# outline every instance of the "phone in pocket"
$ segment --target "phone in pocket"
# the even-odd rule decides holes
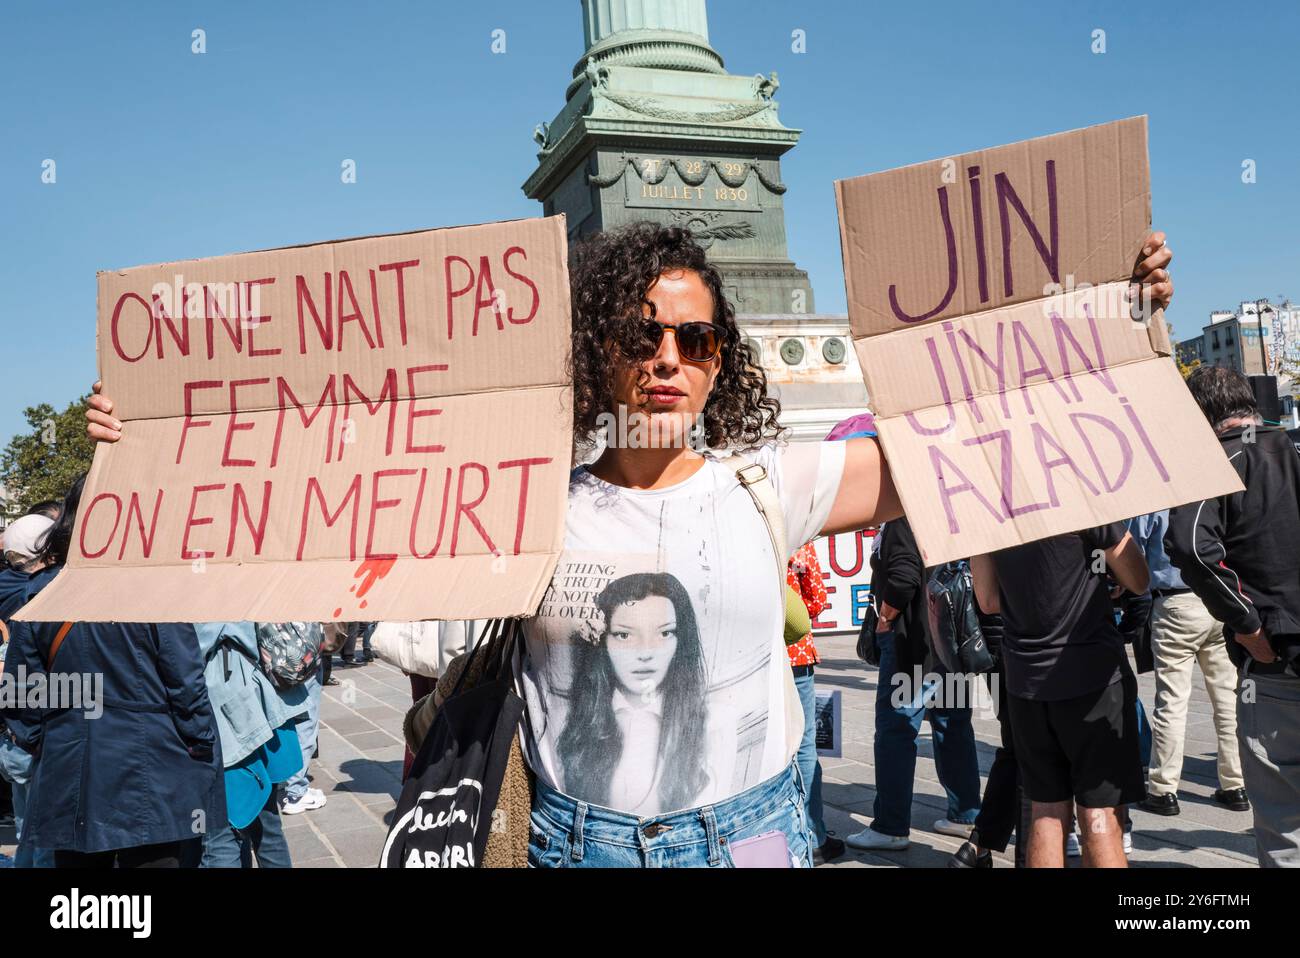
[[[775,830],[735,842],[730,845],[731,856],[736,868],[791,868],[791,861],[786,834],[779,830]]]

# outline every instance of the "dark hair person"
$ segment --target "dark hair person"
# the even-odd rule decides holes
[[[6,666],[27,680],[27,690],[0,712],[19,747],[37,757],[30,787],[24,839],[42,851],[53,851],[55,867],[175,867],[198,864],[202,831],[225,823],[225,797],[216,727],[203,676],[203,664],[194,627],[188,624],[13,622]],[[74,482],[40,553],[51,564],[31,578],[22,601],[28,602],[56,577],[67,558],[85,477]],[[71,699],[53,700],[56,688]],[[48,694],[37,695],[35,677]]]
[[[784,568],[790,553],[817,536],[861,529],[902,514],[897,493],[875,438],[785,443],[765,375],[742,342],[720,275],[687,229],[640,222],[592,237],[574,248],[571,269],[571,355],[575,447],[594,445],[599,456],[570,473],[563,552],[537,614],[523,623],[526,643],[518,674],[526,705],[521,744],[536,781],[528,859],[535,866],[723,866],[736,863],[731,850],[757,838],[764,860],[810,865],[813,853],[795,755],[803,736],[804,716],[784,649]],[[680,582],[694,608],[709,725],[706,746],[719,769],[692,798],[682,798],[698,779],[698,757],[670,742],[659,748],[662,730],[677,726],[666,696],[626,713],[622,753],[662,756],[664,780],[685,783],[653,791],[645,807],[607,807],[609,787],[567,767],[589,761],[560,742],[567,723],[547,719],[568,713],[590,676],[583,643],[573,631],[600,618],[596,597],[614,580],[646,571],[665,574]],[[736,454],[762,467],[785,517],[787,555],[775,556],[764,518],[725,457]],[[1149,236],[1133,277],[1161,304],[1171,296],[1163,234]],[[111,399],[94,394],[87,415],[92,438],[115,442],[122,433]],[[653,661],[632,671],[654,672]]]
[[[42,515],[52,519],[56,519],[62,508],[62,502],[59,500],[44,500],[30,506],[27,510],[25,514],[30,515]]]
[[[1164,541],[1172,563],[1215,620],[1222,623],[1227,656],[1238,669],[1237,730],[1242,777],[1253,816],[1257,858],[1262,867],[1300,867],[1300,726],[1295,722],[1300,701],[1300,487],[1300,457],[1286,432],[1265,426],[1245,377],[1232,370],[1201,366],[1188,378],[1189,389],[1217,434],[1222,450],[1242,481],[1242,491],[1172,508]]]
[[[672,576],[660,572],[628,575],[611,583],[595,601],[603,616],[604,628],[598,643],[582,643],[574,672],[582,680],[573,693],[574,702],[557,746],[565,767],[565,784],[586,794],[607,797],[624,755],[624,740],[614,708],[615,697],[662,698],[660,732],[648,776],[656,785],[662,807],[687,807],[708,781],[704,743],[707,682],[694,610],[685,588]],[[671,618],[661,624],[654,618],[643,634],[636,634],[625,620],[632,609],[645,608],[652,616],[657,610],[647,601],[658,597],[668,601]],[[615,658],[631,659],[642,669],[620,667]],[[673,774],[663,774],[672,755]],[[654,653],[665,662],[655,669]]]
[[[691,274],[708,294],[711,306],[690,318],[714,325],[718,342],[716,377],[701,412],[709,448],[747,448],[779,435],[780,402],[768,394],[765,374],[741,344],[733,307],[723,293],[721,275],[686,229],[639,222],[615,231],[600,233],[574,248],[571,267],[573,333],[570,365],[574,390],[574,433],[581,442],[597,430],[597,418],[615,407],[622,378],[632,374],[638,387],[646,388],[653,378],[643,362],[657,352],[662,335],[654,325],[661,319],[656,302],[645,295],[664,273]],[[619,376],[610,376],[611,358],[641,365],[624,365]],[[676,344],[679,353],[685,347],[679,338]]]
[[[1241,420],[1258,424],[1262,423],[1250,383],[1240,372],[1226,367],[1210,366],[1199,366],[1188,376],[1187,385],[1193,397],[1216,432],[1233,420]]]
[[[50,517],[54,519],[54,524],[48,533],[42,545],[40,558],[49,566],[61,566],[66,563],[70,550],[74,525],[87,474],[83,472],[72,484],[57,512]]]

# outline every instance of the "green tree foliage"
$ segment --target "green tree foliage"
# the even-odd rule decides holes
[[[10,493],[10,516],[22,515],[32,504],[49,499],[61,500],[75,479],[91,466],[95,446],[86,433],[84,414],[87,398],[83,396],[69,404],[61,413],[46,402],[26,409],[24,414],[31,431],[14,437],[0,455],[0,480]]]

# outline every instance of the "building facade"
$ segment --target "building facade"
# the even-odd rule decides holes
[[[1203,326],[1200,335],[1181,341],[1178,345],[1179,358],[1187,365],[1198,359],[1202,364],[1228,367],[1248,375],[1270,374],[1282,378],[1293,378],[1300,360],[1300,310],[1287,299],[1278,304],[1252,301],[1242,302],[1236,310],[1218,310],[1211,313],[1209,323]],[[1263,336],[1263,354],[1260,342],[1261,332]]]
[[[1236,310],[1218,310],[1211,313],[1210,322],[1202,328],[1200,335],[1180,341],[1176,347],[1179,360],[1185,365],[1199,364],[1230,368],[1250,377],[1266,372],[1277,379],[1282,422],[1293,427],[1300,425],[1300,406],[1296,398],[1300,391],[1300,310],[1286,298],[1274,305],[1263,300],[1242,302]],[[1259,343],[1263,334],[1263,354]]]

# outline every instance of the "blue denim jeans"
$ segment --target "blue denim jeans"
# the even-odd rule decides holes
[[[784,833],[794,867],[811,867],[813,846],[806,822],[805,796],[797,766],[794,762],[778,775],[715,805],[644,818],[578,801],[538,781],[531,817],[528,863],[530,867],[735,867],[730,850],[733,843],[774,831]]]
[[[296,721],[295,727],[303,753],[303,766],[301,770],[285,782],[285,794],[288,801],[295,801],[307,792],[309,785],[307,774],[317,743],[321,700],[323,689],[322,670],[319,670],[303,683],[303,687],[306,691],[307,714]]]
[[[807,800],[806,807],[809,828],[812,833],[815,848],[825,843],[827,835],[824,823],[824,812],[822,796],[822,772],[816,748],[815,681],[811,671],[806,675],[798,675],[793,679],[803,707],[805,722],[804,734],[796,758],[802,780],[807,786]]]
[[[274,786],[266,804],[256,819],[244,828],[237,831],[228,824],[204,834],[201,864],[202,868],[252,868],[255,856],[258,868],[292,868],[289,849],[283,832],[279,803],[284,786]]]
[[[892,629],[875,635],[881,654],[876,698],[874,750],[876,783],[872,829],[886,835],[907,837],[910,829],[918,735],[924,718],[930,721],[937,774],[947,796],[947,819],[957,822],[974,823],[980,808],[980,782],[969,701],[964,708],[927,708],[925,702],[936,690],[937,682],[927,680],[920,691],[911,688],[911,675],[902,689],[912,695],[896,707],[891,701],[897,687],[892,680],[898,666]]]
[[[0,774],[11,786],[17,846],[13,866],[19,868],[39,867],[44,868],[54,867],[52,851],[35,849],[30,842],[24,840],[24,829],[31,779],[34,774],[36,758],[16,744],[4,733],[0,733]]]

